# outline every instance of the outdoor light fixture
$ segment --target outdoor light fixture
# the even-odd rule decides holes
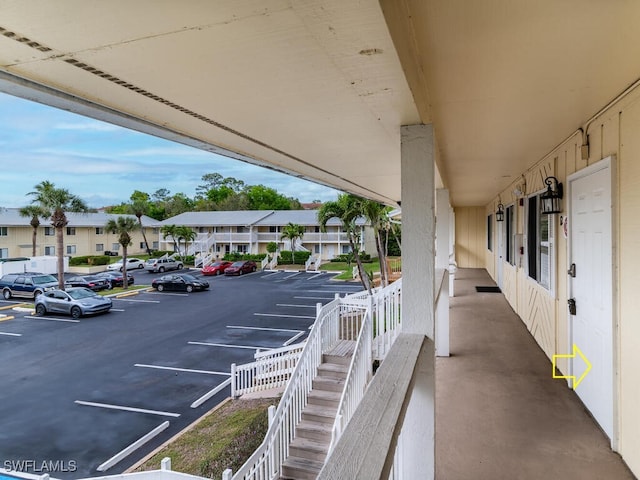
[[[496,220],[497,222],[501,222],[504,221],[504,207],[502,203],[499,203],[497,207],[496,216]]]
[[[547,186],[547,191],[540,195],[541,205],[541,213],[546,214],[555,214],[561,212],[561,200],[563,196],[563,186],[555,177],[551,176],[545,179],[544,182]]]

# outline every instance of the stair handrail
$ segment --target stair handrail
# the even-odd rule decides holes
[[[363,397],[369,382],[373,374],[372,349],[373,323],[372,319],[373,305],[373,296],[369,296],[370,305],[364,311],[353,354],[351,360],[332,429],[331,440],[328,450],[329,455],[339,439],[345,427],[353,415]]]
[[[261,262],[261,270],[264,270],[269,263],[270,261],[269,256],[267,253]]]
[[[323,306],[319,306],[316,320],[310,332],[300,357],[282,396],[263,442],[239,470],[233,475],[232,480],[266,479],[271,480],[277,478],[280,474],[282,464],[289,454],[289,444],[294,439],[295,429],[302,418],[302,412],[307,403],[307,397],[312,388],[312,382],[322,361],[322,354],[330,349],[339,340],[340,299],[336,299]]]

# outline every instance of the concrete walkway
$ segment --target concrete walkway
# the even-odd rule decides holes
[[[602,480],[635,479],[619,456],[611,451],[608,440],[564,380],[553,379],[551,363],[530,335],[521,320],[513,311],[501,293],[476,293],[475,285],[495,285],[484,269],[459,269],[456,275],[455,298],[451,298],[451,357],[436,359],[436,476],[437,480],[574,480]]]

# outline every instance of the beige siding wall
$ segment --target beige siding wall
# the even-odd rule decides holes
[[[525,207],[519,205],[513,194],[514,188],[525,186],[527,195],[543,189],[542,178],[553,174],[566,185],[568,176],[611,155],[617,157],[614,163],[613,216],[614,230],[613,234],[614,338],[614,360],[617,370],[616,379],[617,385],[615,411],[617,411],[618,451],[636,475],[640,474],[640,409],[637,402],[640,397],[640,304],[639,296],[640,288],[640,163],[640,91],[636,90],[595,119],[587,128],[590,148],[588,161],[581,158],[582,134],[578,132],[549,154],[497,196],[485,209],[486,214],[494,211],[499,198],[506,205],[513,201],[516,206],[516,223],[518,233],[525,233]],[[543,350],[549,356],[569,353],[570,323],[567,309],[568,287],[568,243],[561,231],[560,219],[566,214],[566,196],[563,200],[564,213],[553,216],[555,232],[555,287],[551,291],[542,287],[529,277],[526,268],[526,258],[518,254],[515,267],[502,263],[503,290],[507,299]],[[485,266],[495,280],[494,255],[486,251]],[[561,370],[566,372],[567,364],[564,359],[557,363]],[[463,241],[467,241],[469,233],[463,230]]]
[[[485,266],[486,237],[487,239],[485,207],[454,207],[455,217],[455,229],[456,233],[455,244],[455,252],[457,265],[462,268],[481,268]]]

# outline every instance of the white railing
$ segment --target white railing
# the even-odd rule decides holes
[[[320,263],[320,259],[319,255],[310,255],[305,263],[305,270],[308,271],[310,270],[317,271]]]
[[[207,253],[203,255],[201,254],[197,254],[194,261],[195,265],[195,267],[199,268],[203,268],[209,265],[213,262],[214,257],[212,253]]]
[[[300,358],[281,398],[271,424],[261,445],[233,477],[233,479],[252,479],[269,480],[277,478],[280,474],[282,462],[288,457],[290,443],[294,437],[296,427],[301,420],[303,410],[307,404],[307,397],[312,388],[312,381],[316,377],[318,368],[322,361],[322,354],[330,349],[339,340],[340,306],[340,299],[335,300],[319,308],[317,319],[310,333]]]
[[[276,252],[271,260],[271,261],[269,264],[269,269],[273,270],[277,267],[278,263],[278,252]]]
[[[270,262],[269,255],[267,254],[261,262],[261,269],[264,270]]]
[[[255,361],[247,364],[239,365],[231,364],[231,396],[235,398],[244,394],[276,388],[286,384],[295,368],[304,348],[304,342],[275,349],[271,349],[263,352],[259,352],[254,355]]]
[[[214,244],[215,246],[215,237],[213,234],[203,233],[198,233],[196,238],[190,245],[187,251],[187,255],[194,255],[197,253],[203,254],[209,251]]]
[[[373,374],[371,353],[373,328],[372,315],[372,311],[371,306],[364,311],[361,320],[361,327],[357,339],[341,398],[339,403],[335,420],[333,425],[331,442],[328,450],[330,455],[330,453],[340,437],[344,428],[348,423],[363,398],[368,384]]]
[[[399,279],[376,293],[373,297],[373,332],[372,355],[374,360],[383,360],[390,349],[401,330],[400,317],[401,319],[401,305],[402,279]]]

